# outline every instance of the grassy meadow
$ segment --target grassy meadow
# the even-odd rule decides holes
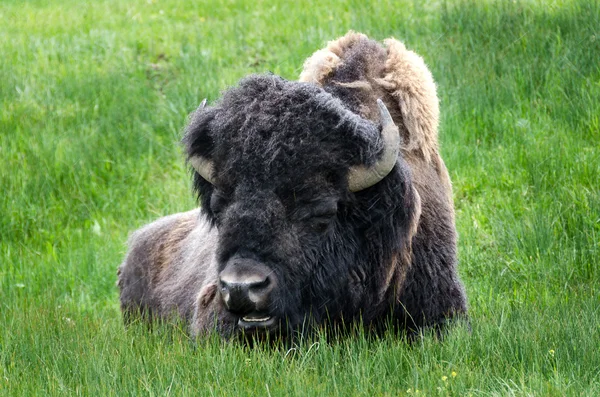
[[[207,1],[153,0],[45,1],[2,0],[0,10],[0,395],[181,395],[280,396],[289,395],[564,396],[600,396],[600,2],[586,1],[313,1],[296,2],[251,0]],[[460,272],[469,294],[472,332],[457,326],[443,343],[428,335],[412,345],[393,334],[377,341],[361,335],[337,341],[316,338],[291,348],[246,348],[212,339],[192,343],[179,325],[151,334],[143,326],[124,330],[119,311],[115,272],[125,252],[129,232],[158,217],[196,206],[179,142],[188,115],[204,97],[214,101],[221,91],[249,73],[270,71],[295,80],[306,56],[352,28],[377,39],[395,36],[424,57],[437,80],[442,114],[440,136],[443,156],[453,180],[459,235]]]

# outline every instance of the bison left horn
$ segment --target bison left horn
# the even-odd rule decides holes
[[[381,159],[371,167],[367,167],[363,165],[353,167],[349,170],[348,179],[348,186],[350,191],[355,192],[365,189],[381,181],[393,168],[396,163],[400,145],[400,138],[398,129],[393,120],[385,104],[378,98],[377,103],[379,108],[382,127],[381,135],[384,142],[384,149]]]
[[[192,166],[198,173],[198,174],[208,182],[214,185],[214,182],[212,177],[213,173],[213,163],[212,161],[199,156],[194,156],[189,159],[189,161]]]
[[[194,156],[188,159],[192,166],[198,173],[198,174],[208,182],[214,184],[213,177],[212,179],[213,171],[213,162],[200,156]],[[199,106],[196,111],[197,112],[203,110],[207,103],[207,99],[204,99]]]

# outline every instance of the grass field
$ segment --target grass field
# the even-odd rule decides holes
[[[338,2],[230,1],[225,2],[160,0],[136,1],[5,1],[0,2],[0,382],[0,395],[351,395],[596,396],[600,394],[600,9],[599,1],[444,1],[425,6],[417,1]],[[412,346],[394,335],[376,341],[360,335],[339,341],[311,340],[292,349],[246,348],[212,339],[193,344],[178,326],[150,334],[142,327],[125,330],[121,323],[115,279],[130,231],[162,215],[193,208],[195,202],[178,141],[187,116],[205,96],[212,100],[247,73],[270,71],[295,80],[307,55],[350,29],[361,31],[379,40],[393,35],[424,56],[438,83],[442,111],[441,148],[454,183],[462,277],[470,299],[472,334],[457,327],[443,343],[427,336]]]

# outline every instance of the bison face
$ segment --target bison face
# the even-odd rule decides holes
[[[239,185],[227,200],[219,190],[213,190],[210,207],[219,231],[219,244],[217,255],[219,265],[218,290],[224,307],[235,316],[240,328],[278,329],[284,324],[293,329],[302,322],[312,309],[316,312],[311,314],[322,316],[321,310],[331,310],[338,302],[334,299],[344,287],[342,280],[348,271],[342,259],[333,255],[336,237],[341,226],[338,211],[343,211],[345,197],[339,192],[323,190],[319,192],[311,189],[293,191],[286,187],[279,188]]]
[[[274,76],[251,76],[226,93],[216,106],[198,110],[193,117],[184,139],[189,158],[196,171],[195,185],[201,199],[202,208],[218,231],[219,241],[217,249],[218,283],[215,298],[219,313],[217,327],[223,334],[243,330],[256,330],[286,333],[313,324],[374,315],[378,307],[389,306],[384,299],[395,291],[390,287],[397,278],[397,256],[408,239],[402,231],[407,229],[414,205],[408,170],[398,158],[398,133],[383,105],[381,126],[361,118],[324,90],[313,85],[287,81]]]

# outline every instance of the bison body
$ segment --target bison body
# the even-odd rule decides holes
[[[456,235],[450,179],[438,151],[437,134],[439,110],[434,82],[422,59],[395,40],[387,40],[384,47],[360,34],[349,33],[308,58],[298,83],[272,75],[256,75],[245,78],[212,106],[199,108],[192,117],[183,142],[194,170],[194,185],[199,194],[201,209],[165,217],[135,232],[130,239],[130,249],[119,271],[121,303],[126,320],[138,313],[151,318],[181,317],[190,323],[191,334],[198,335],[215,330],[226,338],[244,332],[289,334],[312,325],[345,323],[357,321],[380,330],[384,324],[413,331],[425,326],[436,326],[467,312],[464,289],[457,275]]]

